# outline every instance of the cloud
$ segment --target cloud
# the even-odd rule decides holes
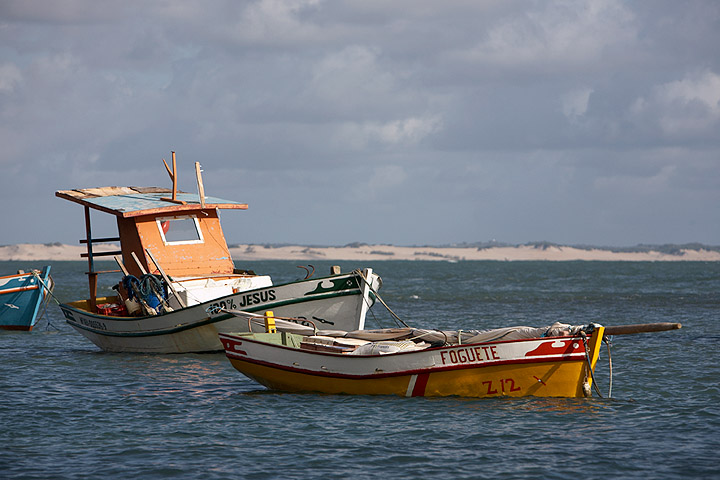
[[[437,118],[430,115],[425,117],[413,117],[385,122],[346,123],[342,125],[336,141],[352,146],[356,150],[365,149],[370,145],[377,144],[392,147],[398,147],[414,145],[420,142],[428,136],[440,130],[443,123]]]
[[[0,94],[7,94],[12,93],[15,89],[22,81],[22,74],[20,70],[16,65],[8,63],[0,64]]]
[[[687,74],[681,79],[661,84],[653,87],[650,95],[637,98],[630,107],[630,112],[636,122],[651,126],[658,129],[665,135],[672,138],[694,138],[715,132],[720,124],[720,75],[710,71],[699,73]]]
[[[489,234],[501,241],[547,240],[622,243],[650,240],[626,234],[642,215],[659,218],[648,232],[663,242],[663,228],[673,236],[681,214],[697,219],[686,233],[689,240],[716,241],[720,236],[719,214],[693,213],[692,202],[720,203],[720,139],[718,29],[720,7],[711,2],[681,3],[659,0],[651,5],[610,0],[434,1],[259,0],[250,2],[59,0],[52,2],[0,1],[0,158],[0,200],[9,203],[31,187],[42,191],[108,184],[167,184],[160,158],[175,150],[182,165],[202,162],[208,191],[217,196],[255,200],[248,218],[263,222],[264,228],[227,230],[234,241],[323,242],[329,237],[302,212],[325,213],[330,195],[339,220],[331,235],[339,243],[355,241],[357,218],[379,223],[369,241],[392,242],[472,241]],[[24,226],[24,213],[12,211],[0,236],[1,244],[23,235],[55,242],[61,234],[74,241],[77,233]],[[57,200],[45,194],[36,210],[56,217]],[[625,219],[602,228],[591,222],[593,214]],[[443,228],[422,220],[432,214]],[[180,174],[192,189],[192,175]]]
[[[623,2],[612,0],[592,0],[584,2],[564,1],[542,3],[538,8],[529,8],[524,12],[497,23],[488,30],[484,39],[467,52],[471,60],[507,68],[511,67],[534,68],[545,74],[550,74],[550,69],[565,68],[569,65],[580,66],[594,70],[602,66],[597,64],[606,54],[634,41],[637,34],[634,15]]]
[[[562,105],[562,111],[565,116],[572,120],[574,120],[586,113],[590,97],[593,91],[592,88],[587,87],[568,92],[562,95],[561,99]]]

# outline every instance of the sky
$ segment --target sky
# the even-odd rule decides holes
[[[196,193],[194,163],[201,162],[206,195],[249,203],[249,210],[221,212],[227,242],[342,246],[354,242],[403,245],[441,245],[494,241],[511,244],[545,241],[568,245],[623,246],[695,242],[720,246],[720,1],[654,1],[374,0],[259,0],[255,1],[125,0],[2,0],[0,8],[0,244],[61,242],[75,245],[84,235],[83,207],[54,196],[56,190],[118,185],[172,187],[162,162],[177,151],[179,189]],[[99,212],[92,217],[94,236],[116,236],[114,218]]]

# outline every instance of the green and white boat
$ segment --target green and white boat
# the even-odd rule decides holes
[[[336,330],[356,330],[364,328],[366,312],[374,303],[382,281],[370,268],[341,274],[337,268],[329,276],[273,285],[269,276],[236,269],[221,228],[218,211],[222,209],[248,209],[246,204],[205,196],[198,163],[196,167],[199,195],[180,192],[176,189],[175,163],[173,156],[172,190],[155,187],[104,187],[57,191],[56,196],[83,205],[85,212],[87,253],[90,292],[88,298],[60,304],[67,323],[103,350],[117,352],[174,353],[223,351],[218,333],[248,331],[249,322],[221,311],[237,309],[248,312],[273,311],[276,316],[294,318],[301,324],[306,320]],[[110,238],[96,238],[91,234],[90,209],[115,215],[119,236]],[[117,295],[97,297],[98,274],[123,272],[115,288]],[[101,255],[114,255],[120,270],[102,272],[95,269],[94,259]],[[98,252],[94,245],[119,241],[121,250]]]

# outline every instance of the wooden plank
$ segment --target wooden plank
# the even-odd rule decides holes
[[[131,255],[142,274],[145,275],[148,273],[140,261],[138,257],[134,251],[130,253],[132,254]]]
[[[148,215],[153,215],[173,213],[194,212],[204,210],[199,204],[187,204],[185,205],[173,205],[165,207],[144,210],[140,211],[124,212],[113,212],[114,214],[122,216],[124,218],[129,218]],[[237,209],[248,210],[248,204],[206,204],[205,210],[210,209]]]
[[[199,162],[195,162],[196,176],[196,180],[197,180],[200,203],[202,208],[205,208],[205,198],[204,187],[202,179],[201,171],[201,167]]]
[[[141,187],[133,186],[131,188],[142,194],[151,193],[171,193],[171,190],[163,187]],[[188,193],[178,189],[178,193]]]
[[[116,255],[114,258],[114,259],[122,271],[124,275],[124,276],[128,276],[129,274],[128,270],[127,270],[122,261],[120,256]]]
[[[87,195],[91,195],[97,197],[119,195],[130,195],[138,192],[129,187],[124,187],[110,186],[108,187],[102,187],[86,188],[79,190]]]
[[[122,254],[122,250],[116,250],[114,251],[93,252],[92,255],[93,257],[108,256]],[[88,258],[88,253],[81,253],[81,258]]]
[[[113,237],[111,238],[94,238],[91,240],[93,244],[98,243],[106,243],[111,242],[120,241],[120,237]],[[81,239],[80,238],[79,243],[83,244],[87,244],[87,239]]]
[[[177,204],[184,205],[188,203],[184,201],[166,197],[161,197],[160,200],[169,202]]]

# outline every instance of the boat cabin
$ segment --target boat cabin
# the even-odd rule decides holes
[[[221,226],[218,214],[218,209],[248,209],[247,204],[205,196],[201,188],[201,194],[192,194],[156,187],[100,187],[57,191],[56,196],[82,205],[85,210],[86,236],[81,242],[87,245],[87,252],[81,255],[88,258],[90,293],[88,305],[91,310],[96,310],[97,288],[97,276],[100,272],[95,270],[93,258],[101,256],[122,255],[122,261],[116,258],[124,273],[138,277],[147,272],[159,273],[172,278],[173,283],[181,279],[185,280],[230,277],[236,272]],[[90,208],[113,215],[117,218],[118,238],[93,238],[90,220]],[[121,251],[97,252],[92,249],[94,244],[120,241]]]

